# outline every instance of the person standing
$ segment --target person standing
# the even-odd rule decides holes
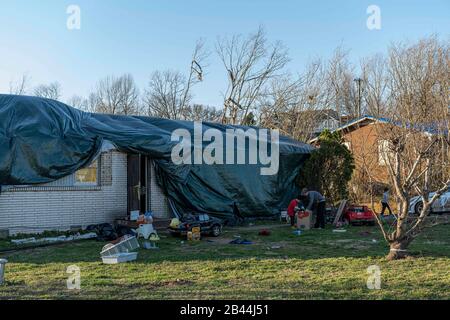
[[[295,222],[295,217],[297,210],[298,212],[298,208],[300,201],[300,197],[297,197],[291,201],[287,209],[287,213],[290,219],[290,223],[292,227],[294,226]]]
[[[306,209],[311,212],[315,208],[317,218],[314,227],[315,228],[325,229],[325,213],[326,199],[322,194],[317,191],[310,190],[309,192],[307,188],[302,189],[302,195],[305,197],[307,202]]]
[[[382,207],[381,215],[382,215],[383,217],[386,207],[389,211],[390,216],[392,213],[391,209],[389,205],[389,190],[388,188],[384,188],[383,196],[381,201]]]

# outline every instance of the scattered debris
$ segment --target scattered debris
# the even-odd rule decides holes
[[[302,234],[302,231],[298,229],[296,230],[295,230],[292,232],[293,234],[298,236]]]
[[[258,234],[261,236],[269,236],[271,233],[271,231],[267,229],[261,229]]]
[[[287,211],[281,211],[280,214],[280,222],[288,222],[289,217],[287,213]]]
[[[102,257],[105,256],[109,256],[114,254],[130,252],[131,251],[139,248],[139,244],[136,237],[134,236],[123,236],[113,243],[109,243],[103,247],[101,253],[100,253]]]
[[[130,252],[140,247],[136,237],[134,236],[125,235],[117,240],[104,246],[100,254],[102,258],[103,263],[108,264],[114,264],[126,262],[133,261],[137,259],[137,252]]]
[[[137,252],[123,252],[116,254],[102,257],[102,260],[104,264],[115,264],[127,262],[136,260],[137,258]]]
[[[151,241],[145,240],[142,245],[144,249],[151,250],[156,250],[160,248],[158,247],[157,247],[155,242],[153,241]]]
[[[190,229],[192,230],[187,232],[187,240],[190,241],[199,241],[201,238],[201,228],[199,227],[193,227]]]
[[[253,244],[252,241],[245,239],[236,239],[231,241],[228,243],[233,244],[238,244],[249,245]]]
[[[312,215],[309,211],[305,210],[304,210],[297,212],[297,224],[296,222],[297,229],[305,230],[309,230],[311,229],[312,219]]]
[[[87,226],[86,230],[89,231],[95,232],[97,235],[97,239],[100,241],[111,241],[116,239],[119,237],[118,233],[111,224],[107,223],[101,223],[103,224],[91,225]]]
[[[18,245],[20,245],[30,243],[35,243],[37,242],[36,238],[33,237],[29,238],[19,239],[11,240],[11,243]]]
[[[151,237],[157,237],[157,233],[153,226],[153,224],[141,224],[137,230],[136,229],[138,237],[141,236],[145,239],[149,239]]]
[[[181,221],[177,218],[173,218],[170,223],[169,227],[176,229],[178,228],[181,223]]]
[[[333,229],[333,232],[338,233],[343,233],[347,231],[346,229]]]
[[[16,245],[21,245],[31,243],[42,243],[63,242],[74,241],[78,240],[89,239],[97,238],[97,234],[92,232],[90,233],[82,234],[78,234],[69,236],[49,237],[36,239],[35,237],[28,238],[22,239],[14,239],[10,242]]]
[[[340,220],[343,213],[345,207],[347,203],[347,200],[345,199],[341,201],[336,214],[333,224],[336,225]]]
[[[134,211],[130,211],[130,221],[137,221],[139,217],[140,213],[140,211],[138,210],[132,210]]]

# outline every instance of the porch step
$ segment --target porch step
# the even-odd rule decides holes
[[[154,217],[153,225],[155,229],[165,229],[170,226],[171,219],[155,218]]]
[[[154,228],[158,230],[165,229],[170,226],[171,219],[161,218],[154,218],[153,224]],[[124,219],[116,219],[115,222],[116,225],[123,225],[127,226],[131,228],[137,228],[138,226],[137,222]]]

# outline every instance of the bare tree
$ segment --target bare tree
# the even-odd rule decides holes
[[[11,80],[9,84],[9,93],[12,94],[19,95],[23,95],[27,93],[29,85],[30,79],[31,78],[27,75],[29,74],[24,73],[21,77],[19,81],[17,81]]]
[[[216,108],[203,105],[199,104],[194,104],[189,106],[186,110],[186,115],[185,113],[186,119],[193,121],[201,121],[216,122],[220,122],[221,120],[222,114],[222,110],[216,109]]]
[[[205,65],[205,61],[209,54],[204,45],[204,41],[200,40],[196,44],[192,57],[189,73],[187,77],[179,71],[168,70],[164,71],[156,71],[152,73],[148,86],[145,92],[144,102],[147,109],[147,113],[152,116],[162,117],[170,119],[188,119],[191,111],[192,89],[194,85],[203,80]]]
[[[68,99],[67,104],[82,111],[95,113],[97,110],[99,104],[99,100],[97,95],[94,93],[90,93],[87,98],[85,98],[81,96],[75,95]]]
[[[362,105],[363,91],[365,88],[364,74],[358,77],[355,73],[355,67],[349,62],[349,50],[345,50],[342,46],[338,46],[335,50],[327,66],[327,86],[334,102],[334,107],[339,116],[343,116],[345,115],[350,118],[356,118],[361,116],[364,112],[364,106]]]
[[[307,141],[314,137],[314,132],[320,122],[329,115],[331,98],[326,85],[326,74],[322,60],[316,60],[309,64],[306,68],[305,72],[297,77],[287,76],[279,77],[271,81],[269,86],[257,101],[260,106],[260,119],[259,124],[265,127],[279,129],[282,133],[293,137],[298,140]]]
[[[388,86],[387,63],[386,58],[379,54],[371,58],[365,60],[361,63],[361,67],[365,88],[363,96],[367,109],[368,114],[378,117],[382,116],[385,111],[385,107],[386,95],[388,91],[387,84]]]
[[[148,114],[152,116],[161,117],[169,119],[184,119],[186,104],[189,104],[192,96],[186,89],[186,79],[181,72],[168,70],[163,72],[157,71],[153,72],[145,95],[144,101],[148,110]]]
[[[96,106],[94,111],[101,113],[132,115],[136,115],[140,114],[139,94],[139,90],[133,78],[130,74],[125,74],[119,77],[109,76],[99,81],[95,95],[90,97],[91,101],[89,102],[95,101]]]
[[[120,109],[122,114],[127,115],[137,115],[141,114],[139,97],[140,95],[139,90],[133,78],[130,74],[126,74],[119,78],[121,91],[122,100],[120,104]]]
[[[37,86],[34,90],[34,95],[39,97],[51,99],[55,100],[59,100],[61,96],[61,87],[59,83],[57,82],[53,82],[49,84],[44,84]]]
[[[78,109],[84,111],[86,107],[85,102],[86,104],[86,99],[78,95],[75,95],[73,96],[67,100],[67,103],[68,105]]]
[[[425,229],[438,223],[438,219],[432,219],[429,215],[431,206],[450,186],[449,128],[450,122],[448,89],[450,84],[450,53],[448,43],[441,43],[434,36],[420,41],[412,45],[400,44],[392,46],[389,51],[387,69],[389,77],[387,88],[389,93],[385,102],[386,106],[385,115],[390,119],[388,124],[377,126],[377,134],[380,139],[382,147],[380,153],[384,160],[398,203],[399,211],[395,216],[396,220],[392,228],[388,229],[378,216],[376,216],[383,235],[390,246],[389,259],[398,259],[406,256],[409,244]],[[410,200],[413,195],[419,195],[421,199],[418,215],[414,218],[408,215]]]
[[[216,46],[216,50],[226,70],[228,77],[228,87],[224,95],[224,110],[222,122],[236,124],[242,124],[252,110],[258,98],[260,98],[269,82],[274,79],[284,74],[283,70],[289,60],[287,52],[281,42],[269,43],[266,38],[265,32],[261,26],[256,33],[252,34],[245,38],[240,35],[235,35],[230,38],[219,38]]]

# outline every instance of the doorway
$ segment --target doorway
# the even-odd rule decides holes
[[[147,193],[147,189],[148,181],[147,177],[148,171],[148,164],[147,157],[139,154],[127,154],[127,194],[128,202],[127,206],[128,210],[128,214],[132,211],[140,211],[140,213],[144,213],[148,210]]]

